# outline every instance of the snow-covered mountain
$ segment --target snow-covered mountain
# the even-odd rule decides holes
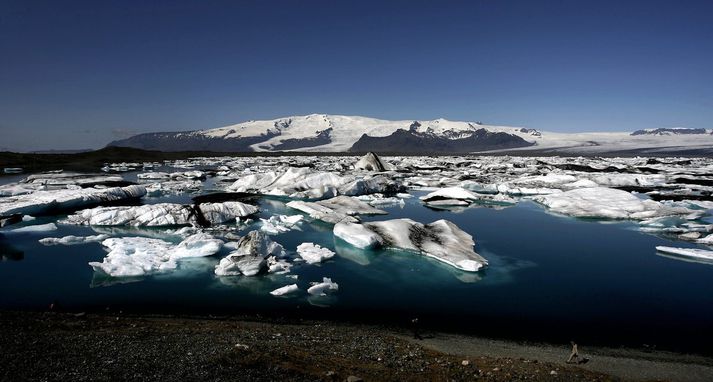
[[[673,135],[706,134],[712,134],[712,132],[702,128],[694,128],[676,127],[671,128],[663,128],[647,129],[637,130],[630,134],[633,136],[642,135],[662,135],[669,136]]]
[[[313,114],[287,117],[272,120],[248,121],[233,125],[213,129],[182,132],[147,133],[112,142],[108,145],[163,151],[261,152],[278,151],[345,152],[443,153],[459,153],[497,151],[534,151],[575,154],[593,154],[609,152],[621,152],[625,153],[650,152],[657,153],[706,150],[713,153],[713,136],[704,129],[690,129],[666,128],[616,133],[555,133],[520,127],[485,125],[479,122],[450,121],[445,119],[427,120],[403,120],[395,121],[356,116]]]

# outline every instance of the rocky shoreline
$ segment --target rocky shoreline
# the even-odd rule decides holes
[[[309,321],[294,322],[264,321],[258,318],[138,316],[115,313],[98,314],[41,312],[0,312],[0,379],[4,381],[31,380],[224,380],[269,381],[279,380],[316,381],[476,380],[497,381],[526,380],[570,381],[599,381],[637,379],[636,370],[645,362],[655,366],[642,375],[646,380],[704,380],[713,374],[713,362],[706,364],[706,358],[658,358],[640,359],[633,353],[606,354],[595,353],[593,361],[581,366],[565,364],[567,348],[544,345],[530,346],[443,334],[427,334],[423,340],[414,340],[407,331],[390,328]],[[610,374],[601,360],[610,357],[628,362],[628,369],[617,364]],[[680,372],[681,379],[658,378],[656,366],[664,377],[668,369]]]

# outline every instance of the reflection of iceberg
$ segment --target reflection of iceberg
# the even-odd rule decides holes
[[[369,265],[371,261],[371,250],[360,249],[353,246],[336,237],[334,239],[334,245],[335,251],[339,257],[347,259],[360,265]]]
[[[322,307],[326,308],[336,304],[338,301],[337,295],[326,295],[322,296],[310,295],[307,299],[309,304],[318,307]]]
[[[143,281],[145,278],[144,276],[126,277],[122,277],[118,278],[109,276],[104,273],[100,272],[94,272],[92,278],[90,285],[91,288],[100,287],[105,287],[123,284],[125,284]]]
[[[262,277],[227,276],[215,277],[218,282],[217,286],[236,288],[244,290],[256,295],[267,295],[279,285],[284,285],[285,276],[269,274]]]
[[[3,241],[1,236],[0,239],[0,261],[19,261],[24,259],[24,252],[18,250],[9,244]]]
[[[685,261],[695,263],[713,265],[713,251],[709,250],[696,249],[692,248],[678,248],[662,246],[657,246],[656,249],[657,250],[656,254],[660,256],[682,261]]]

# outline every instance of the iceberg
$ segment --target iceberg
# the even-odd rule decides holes
[[[317,171],[307,167],[287,167],[289,168],[243,176],[227,188],[232,191],[243,192],[253,192],[268,195],[283,196],[295,199],[321,199],[341,195],[353,196],[372,193],[395,193],[403,190],[403,186],[388,178],[380,175],[358,179],[353,176],[342,176],[333,172]]]
[[[534,200],[546,206],[553,212],[569,216],[597,218],[642,220],[662,216],[668,216],[692,213],[692,211],[685,208],[675,207],[669,207],[652,200],[643,200],[628,192],[621,190],[603,187],[594,188],[579,188],[560,193],[533,197]]]
[[[58,238],[54,237],[43,238],[39,240],[40,243],[47,246],[54,245],[72,245],[88,243],[93,242],[100,242],[108,238],[109,236],[105,234],[98,234],[100,235],[82,236],[77,236],[71,235]]]
[[[57,230],[58,228],[55,223],[48,223],[46,224],[37,225],[33,225],[12,229],[6,233],[39,233],[53,231]]]
[[[303,259],[309,264],[315,264],[334,257],[335,253],[327,248],[324,248],[319,245],[309,242],[300,244],[297,248],[297,252],[299,256]]]
[[[199,232],[188,237],[181,242],[174,248],[172,250],[171,254],[172,258],[177,259],[192,257],[207,257],[219,252],[223,245],[223,241],[212,236],[206,233]]]
[[[90,262],[89,265],[96,271],[114,277],[133,277],[164,272],[176,269],[178,265],[177,260],[190,257],[204,257],[213,255],[220,250],[219,240],[213,238],[209,235],[202,233],[198,233],[187,238],[178,245],[159,239],[140,237],[132,237],[110,238],[103,241],[102,245],[110,250],[102,262]]]
[[[133,185],[125,187],[101,188],[63,189],[42,191],[38,191],[28,194],[0,198],[0,216],[19,214],[31,215],[35,216],[64,211],[75,210],[103,203],[132,199],[138,199],[146,194],[146,190],[143,186]]]
[[[334,230],[334,235],[350,244],[360,248],[382,247],[389,248],[395,248],[417,253],[430,257],[464,271],[475,272],[488,264],[487,260],[476,253],[473,249],[475,244],[472,236],[458,228],[455,224],[446,220],[439,220],[425,225],[409,219],[394,219],[392,220],[365,223],[361,224],[348,222],[342,222],[335,225]]]
[[[381,160],[382,159],[373,152],[369,152],[362,157],[355,163],[354,168],[358,170],[381,172],[387,171],[392,169],[391,166]]]
[[[337,196],[337,197],[325,200],[315,202],[297,201],[292,201],[286,204],[289,207],[304,212],[314,219],[325,221],[325,222],[335,224],[341,221],[348,221],[355,222],[359,220],[354,217],[356,215],[370,215],[387,214],[387,212],[373,207],[367,203],[361,201],[355,197],[343,196]]]
[[[666,254],[701,260],[708,262],[713,262],[713,251],[709,250],[698,249],[688,248],[679,248],[663,246],[656,246],[656,250],[661,253]]]
[[[338,284],[333,282],[330,278],[324,277],[322,282],[312,282],[310,286],[307,291],[310,295],[319,296],[326,296],[328,292],[338,291]]]
[[[239,202],[225,202],[223,203],[201,203],[196,210],[195,206],[170,203],[164,203],[136,206],[99,207],[83,210],[67,217],[63,222],[70,224],[100,226],[144,226],[151,227],[185,225],[191,225],[220,224],[257,213],[258,207]]]
[[[271,295],[276,296],[281,296],[293,293],[299,291],[297,284],[291,284],[276,289],[270,292]]]
[[[262,224],[260,229],[265,232],[273,235],[290,231],[294,229],[299,229],[298,225],[300,224],[304,217],[303,215],[293,215],[289,216],[285,215],[275,215],[267,219],[260,219]]]
[[[250,276],[256,275],[267,268],[267,260],[269,256],[281,257],[285,255],[284,248],[279,244],[271,240],[264,232],[258,231],[251,231],[237,242],[236,248],[237,249],[221,260],[215,269],[215,274],[219,276],[235,276],[239,275]]]

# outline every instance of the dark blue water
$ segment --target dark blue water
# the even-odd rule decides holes
[[[184,261],[176,272],[142,278],[121,280],[98,277],[86,263],[102,260],[105,250],[97,243],[69,246],[43,246],[36,241],[42,237],[107,233],[117,236],[144,235],[180,241],[161,230],[118,229],[114,231],[61,225],[58,231],[39,234],[6,235],[0,242],[5,261],[0,262],[0,309],[43,309],[54,300],[70,310],[99,310],[109,307],[129,311],[210,314],[245,313],[405,324],[411,317],[419,317],[426,327],[497,337],[558,342],[574,339],[587,344],[640,346],[646,344],[675,350],[710,352],[706,345],[713,337],[713,265],[688,262],[656,255],[655,245],[692,246],[637,231],[634,223],[584,220],[548,215],[541,206],[526,201],[505,209],[475,207],[457,213],[427,209],[414,197],[403,207],[386,207],[389,215],[364,219],[371,220],[406,217],[425,223],[447,218],[475,237],[476,251],[488,259],[491,266],[479,273],[462,272],[428,258],[397,251],[360,251],[333,237],[330,225],[318,222],[302,224],[302,230],[272,236],[290,252],[300,243],[311,241],[335,250],[339,256],[320,265],[305,265],[292,268],[301,289],[305,291],[309,283],[327,276],[339,284],[339,292],[328,298],[307,297],[305,293],[284,299],[268,295],[273,289],[296,281],[283,275],[219,278],[213,275],[214,266],[225,251],[214,257]],[[279,201],[262,200],[262,217],[275,213],[296,214]],[[149,199],[145,202],[188,201],[187,195]],[[59,217],[38,219],[31,224],[54,221]]]

